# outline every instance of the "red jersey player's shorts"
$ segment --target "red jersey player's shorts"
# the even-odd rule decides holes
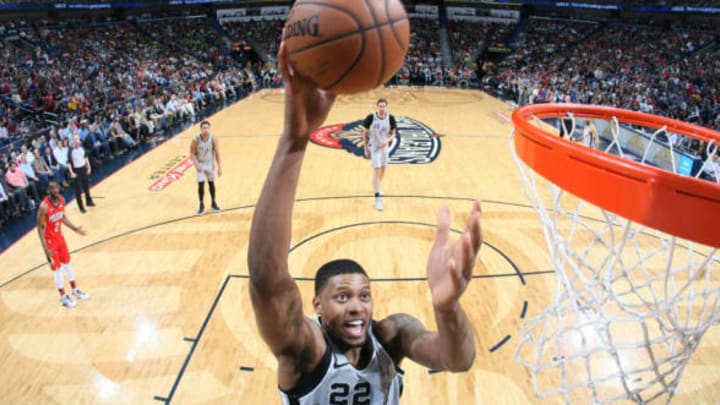
[[[52,251],[52,257],[48,257],[48,262],[50,263],[52,271],[55,271],[60,268],[61,264],[66,264],[70,262],[70,255],[68,250],[67,245],[63,237],[53,238],[46,239],[46,243],[48,248]]]

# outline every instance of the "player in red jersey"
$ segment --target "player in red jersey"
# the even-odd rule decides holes
[[[77,288],[74,275],[70,266],[70,256],[65,239],[62,234],[61,227],[63,223],[75,232],[83,235],[87,234],[83,228],[73,225],[65,214],[65,201],[60,193],[60,185],[56,182],[50,182],[48,188],[48,196],[41,203],[37,213],[37,228],[42,245],[54,276],[55,283],[59,291],[61,297],[60,301],[63,306],[74,309],[76,303],[65,293],[62,272],[58,271],[62,265],[71,286],[73,295],[80,300],[87,300],[90,296]]]

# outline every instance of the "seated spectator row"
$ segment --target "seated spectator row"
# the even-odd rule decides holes
[[[522,104],[544,102],[570,102],[609,105],[667,116],[720,130],[720,67],[717,31],[678,26],[668,27],[615,24],[589,24],[572,21],[544,22],[532,20],[523,35],[523,44],[511,55],[498,63],[484,66],[484,89]],[[571,40],[561,38],[563,33],[574,33]],[[702,145],[697,145],[696,153],[701,154]]]
[[[262,84],[279,86],[279,77],[273,65],[250,63],[241,57],[235,58],[206,17],[141,23],[121,22],[97,25],[67,23],[17,24],[23,34],[0,42],[0,50],[6,62],[0,68],[0,224],[18,215],[23,215],[34,209],[43,197],[49,181],[54,180],[67,187],[71,181],[66,170],[68,145],[77,137],[96,166],[144,143],[159,140],[183,122],[192,121],[206,108],[249,93]]]

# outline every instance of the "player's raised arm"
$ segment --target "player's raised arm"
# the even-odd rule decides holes
[[[431,289],[437,332],[430,332],[415,318],[406,314],[397,314],[391,316],[380,322],[381,335],[388,341],[396,361],[407,357],[418,363],[436,370],[465,371],[471,367],[476,354],[475,340],[473,328],[459,301],[470,280],[482,239],[480,224],[480,202],[475,202],[465,229],[459,240],[453,242],[449,241],[450,213],[446,206],[439,211],[437,235],[428,260],[427,270],[428,281]]]
[[[291,73],[286,57],[285,45],[281,44],[279,55],[279,66],[283,75],[285,92],[285,125],[253,217],[248,254],[248,264],[250,275],[250,292],[257,323],[263,338],[279,360],[282,368],[283,358],[295,361],[301,355],[305,356],[312,333],[309,319],[304,318],[300,292],[288,270],[288,252],[290,243],[292,212],[300,170],[310,133],[324,121],[334,100],[333,95],[319,91],[314,85]]]

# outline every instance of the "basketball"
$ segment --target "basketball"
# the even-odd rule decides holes
[[[289,60],[294,70],[304,77],[311,80],[321,88],[337,94],[351,94],[374,89],[389,80],[402,65],[409,45],[409,21],[401,0],[298,0],[291,9],[285,25],[283,39],[286,43]]]

